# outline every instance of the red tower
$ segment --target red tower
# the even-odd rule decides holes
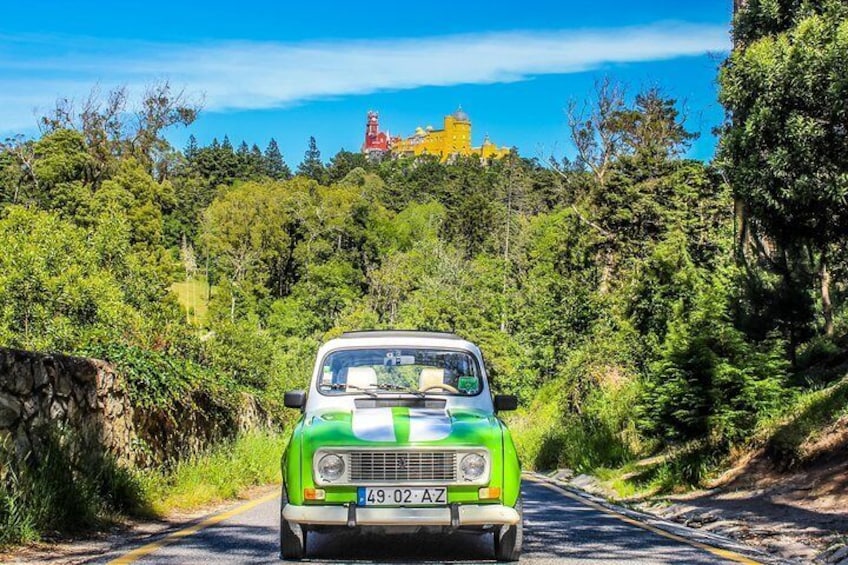
[[[362,147],[362,152],[368,154],[378,152],[387,152],[389,149],[389,138],[386,132],[381,132],[379,128],[379,116],[377,112],[370,110],[367,114],[365,140]]]

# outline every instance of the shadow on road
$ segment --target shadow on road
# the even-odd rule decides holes
[[[426,534],[404,535],[387,535],[367,534],[361,535],[342,531],[338,533],[311,534],[308,550],[309,559],[318,561],[343,562],[370,562],[375,561],[392,563],[427,562],[441,563],[486,562],[494,562],[493,551],[493,540],[491,534],[482,535],[458,532],[448,535]]]
[[[615,517],[531,483],[523,485],[525,516],[525,544],[521,562],[541,565],[617,563],[637,564],[682,563],[693,565],[721,563],[715,555],[624,522]],[[494,563],[492,536],[458,532],[448,535],[425,534],[395,535],[360,534],[341,529],[324,533],[311,532],[308,539],[308,562],[337,563],[387,562],[392,563]],[[254,512],[246,513],[168,544],[140,560],[139,565],[153,563],[166,565],[189,563],[208,565],[215,563],[279,563],[279,500],[274,500],[256,508]]]

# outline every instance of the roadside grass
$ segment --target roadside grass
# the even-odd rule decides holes
[[[185,309],[188,322],[201,327],[205,326],[207,320],[208,306],[209,302],[208,298],[215,292],[215,288],[210,289],[207,281],[201,278],[195,278],[178,282],[172,284],[171,289],[176,295],[181,306]]]
[[[67,435],[54,430],[44,430],[42,439],[44,446],[40,458],[21,465],[14,465],[6,445],[0,451],[0,546],[37,541],[46,535],[50,536],[60,533],[72,534],[112,523],[120,515],[139,515],[149,512],[149,505],[143,485],[136,473],[117,463],[112,457],[97,450],[80,450],[74,454],[67,447]]]
[[[162,516],[173,510],[188,510],[237,497],[246,489],[253,486],[278,483],[280,479],[280,458],[285,445],[285,438],[281,433],[270,431],[252,431],[182,461],[160,469],[130,469],[116,463],[112,458],[94,452],[69,453],[59,435],[49,437],[50,444],[40,462],[13,468],[7,455],[0,464],[0,547],[30,543],[47,538],[95,530],[117,522],[126,516],[149,518]]]
[[[745,455],[760,449],[778,469],[790,470],[818,457],[816,442],[832,429],[841,418],[848,417],[848,375],[827,386],[796,394],[779,411],[760,422],[755,433],[744,445],[734,446],[729,454],[718,453],[705,442],[694,442],[672,450],[668,449],[656,456],[628,462],[619,466],[609,465],[581,470],[596,477],[604,490],[620,499],[639,499],[671,493],[679,493],[706,486]],[[824,445],[825,454],[830,446]]]
[[[839,419],[848,415],[848,376],[843,376],[840,380],[829,386],[796,395],[781,411],[761,423],[752,443],[764,446],[769,457],[782,468],[789,469],[802,464],[817,454],[809,450],[813,443]]]
[[[153,511],[159,516],[173,510],[187,510],[238,497],[241,492],[252,486],[277,483],[281,481],[280,459],[285,445],[285,438],[278,433],[264,431],[245,434],[234,441],[220,445],[206,452],[176,463],[171,469],[143,472],[143,479]]]

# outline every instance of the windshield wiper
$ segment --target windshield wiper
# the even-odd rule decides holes
[[[328,387],[332,390],[344,390],[342,391],[353,390],[360,391],[374,398],[378,397],[377,393],[368,389],[360,387],[353,385],[342,383],[333,383],[326,385],[321,385]]]
[[[408,386],[397,385],[389,383],[383,383],[379,384],[375,384],[369,385],[380,390],[403,392],[406,392],[420,398],[425,398],[426,394],[418,390]]]

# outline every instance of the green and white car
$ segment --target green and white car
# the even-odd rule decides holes
[[[321,346],[308,391],[287,392],[284,403],[303,412],[295,427],[282,461],[281,554],[284,559],[303,559],[309,532],[335,528],[364,528],[392,533],[472,531],[493,534],[495,557],[502,561],[514,561],[520,557],[523,534],[519,461],[510,433],[496,412],[516,408],[516,397],[491,394],[481,353],[474,344],[450,334],[389,331],[348,333]]]

